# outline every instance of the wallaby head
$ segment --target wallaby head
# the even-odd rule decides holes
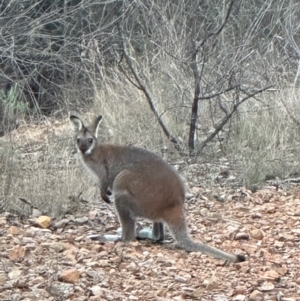
[[[97,143],[98,129],[100,124],[102,120],[102,115],[98,116],[87,128],[84,124],[77,116],[71,115],[70,119],[74,125],[77,131],[76,146],[78,150],[82,153],[82,155],[91,153],[93,149],[97,148]]]
[[[98,143],[97,138],[98,128],[103,116],[97,117],[89,126],[85,126],[77,116],[71,116],[70,119],[77,129],[76,146],[81,156],[82,163],[99,178],[101,197],[105,202],[110,203],[110,199],[108,195],[108,189],[112,190],[115,205],[122,228],[122,237],[104,235],[99,239],[104,241],[120,239],[127,242],[137,238],[143,239],[147,238],[161,242],[164,238],[164,228],[163,223],[167,224],[171,233],[176,240],[179,247],[189,252],[199,251],[219,259],[235,262],[245,261],[245,256],[227,253],[202,243],[195,242],[189,237],[184,211],[185,189],[179,174],[159,156],[151,152],[141,148]],[[151,230],[144,229],[136,233],[135,222],[137,217],[142,217],[153,221],[153,226]]]

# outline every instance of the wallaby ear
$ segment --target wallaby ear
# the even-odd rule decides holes
[[[76,116],[72,115],[70,116],[70,120],[73,124],[76,130],[79,131],[84,127],[84,126],[83,122]]]
[[[98,132],[99,126],[102,120],[102,115],[100,115],[96,118],[95,118],[94,122],[90,125],[90,129],[93,133],[96,138],[97,138],[98,134]]]

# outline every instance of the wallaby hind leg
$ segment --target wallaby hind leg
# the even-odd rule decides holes
[[[139,231],[137,235],[137,239],[141,239],[139,240],[145,239],[149,239],[153,240],[157,242],[160,242],[164,240],[164,226],[162,222],[153,222],[153,226],[151,230],[150,228],[145,228]]]
[[[154,222],[153,225],[153,236],[154,240],[158,241],[159,242],[163,241],[164,239],[164,224],[161,222]]]
[[[202,243],[194,242],[189,236],[185,219],[182,206],[178,206],[169,210],[168,215],[164,218],[171,232],[177,241],[177,246],[180,248],[185,250],[189,252],[201,252],[217,259],[225,260],[231,262],[240,262],[246,260],[245,256],[241,255],[236,255],[224,252],[218,249]]]

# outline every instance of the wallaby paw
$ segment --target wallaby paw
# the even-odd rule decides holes
[[[118,235],[114,235],[107,234],[103,235],[89,235],[88,238],[95,241],[99,241],[104,243],[105,242],[114,242],[121,241],[121,237]]]
[[[136,236],[136,239],[139,240],[144,240],[149,239],[153,240],[152,229],[148,228],[144,228],[139,231],[138,232]]]
[[[112,203],[112,200],[108,197],[106,198],[102,198],[105,203],[110,204]]]
[[[148,239],[152,241],[154,243],[158,243],[162,244],[166,243],[164,239],[159,239],[161,238],[155,237],[153,235],[153,230],[150,228],[146,228],[139,230],[136,236],[136,240],[144,240]]]

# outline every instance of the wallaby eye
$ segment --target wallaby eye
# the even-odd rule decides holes
[[[80,141],[80,138],[77,138],[77,142],[79,145]]]
[[[93,138],[89,138],[88,141],[90,144],[93,142]]]

